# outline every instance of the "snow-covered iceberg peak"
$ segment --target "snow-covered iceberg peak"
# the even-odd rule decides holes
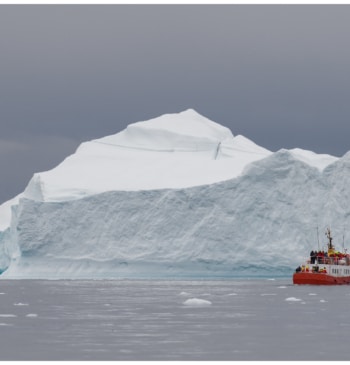
[[[234,137],[229,129],[204,117],[193,110],[189,109],[183,112],[172,114],[166,114],[151,120],[131,124],[124,130],[116,134],[87,142],[81,144],[75,154],[68,157],[57,167],[49,171],[35,174],[25,190],[24,197],[36,201],[57,202],[73,200],[109,191],[133,191],[186,188],[214,183],[227,180],[239,176],[248,163],[267,157],[271,152],[242,137]]]
[[[232,139],[233,135],[229,129],[216,123],[201,115],[191,108],[187,110],[179,113],[167,114],[161,116],[147,121],[143,121],[131,124],[123,131],[117,134],[96,140],[94,142],[110,144],[111,145],[153,150],[186,151],[199,151],[211,149],[219,143],[227,139]]]

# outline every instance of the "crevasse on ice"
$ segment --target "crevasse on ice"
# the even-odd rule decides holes
[[[152,120],[133,124],[118,134],[82,144],[74,154],[50,171],[35,174],[22,195],[0,207],[0,240],[2,277],[12,278],[147,277],[204,277],[248,275],[287,275],[317,243],[316,227],[332,225],[335,239],[342,237],[348,216],[349,196],[347,183],[350,173],[350,155],[339,158],[298,149],[270,152],[242,136],[235,136],[226,128],[205,118],[191,109],[182,113],[165,115]]]

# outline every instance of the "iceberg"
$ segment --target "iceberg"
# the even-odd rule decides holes
[[[3,278],[210,278],[218,277],[289,275],[308,252],[317,247],[316,226],[321,228],[331,225],[335,240],[340,240],[349,215],[348,202],[350,198],[347,182],[350,175],[350,153],[340,158],[299,149],[271,152],[240,135],[234,136],[230,130],[190,109],[180,113],[168,114],[153,119],[132,124],[117,134],[83,143],[75,153],[51,170],[34,174],[23,193],[0,207],[0,268]]]

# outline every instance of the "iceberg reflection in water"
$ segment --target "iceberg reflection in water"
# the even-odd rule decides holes
[[[290,279],[239,279],[220,281],[177,281],[83,280],[79,281],[11,280],[0,280],[1,303],[0,310],[0,360],[349,360],[348,341],[347,341],[350,324],[348,309],[350,302],[350,286],[332,287],[293,286]]]

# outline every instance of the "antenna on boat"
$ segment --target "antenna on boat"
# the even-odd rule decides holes
[[[317,226],[317,235],[318,247],[318,251],[320,251],[319,235],[319,233],[318,224]]]

